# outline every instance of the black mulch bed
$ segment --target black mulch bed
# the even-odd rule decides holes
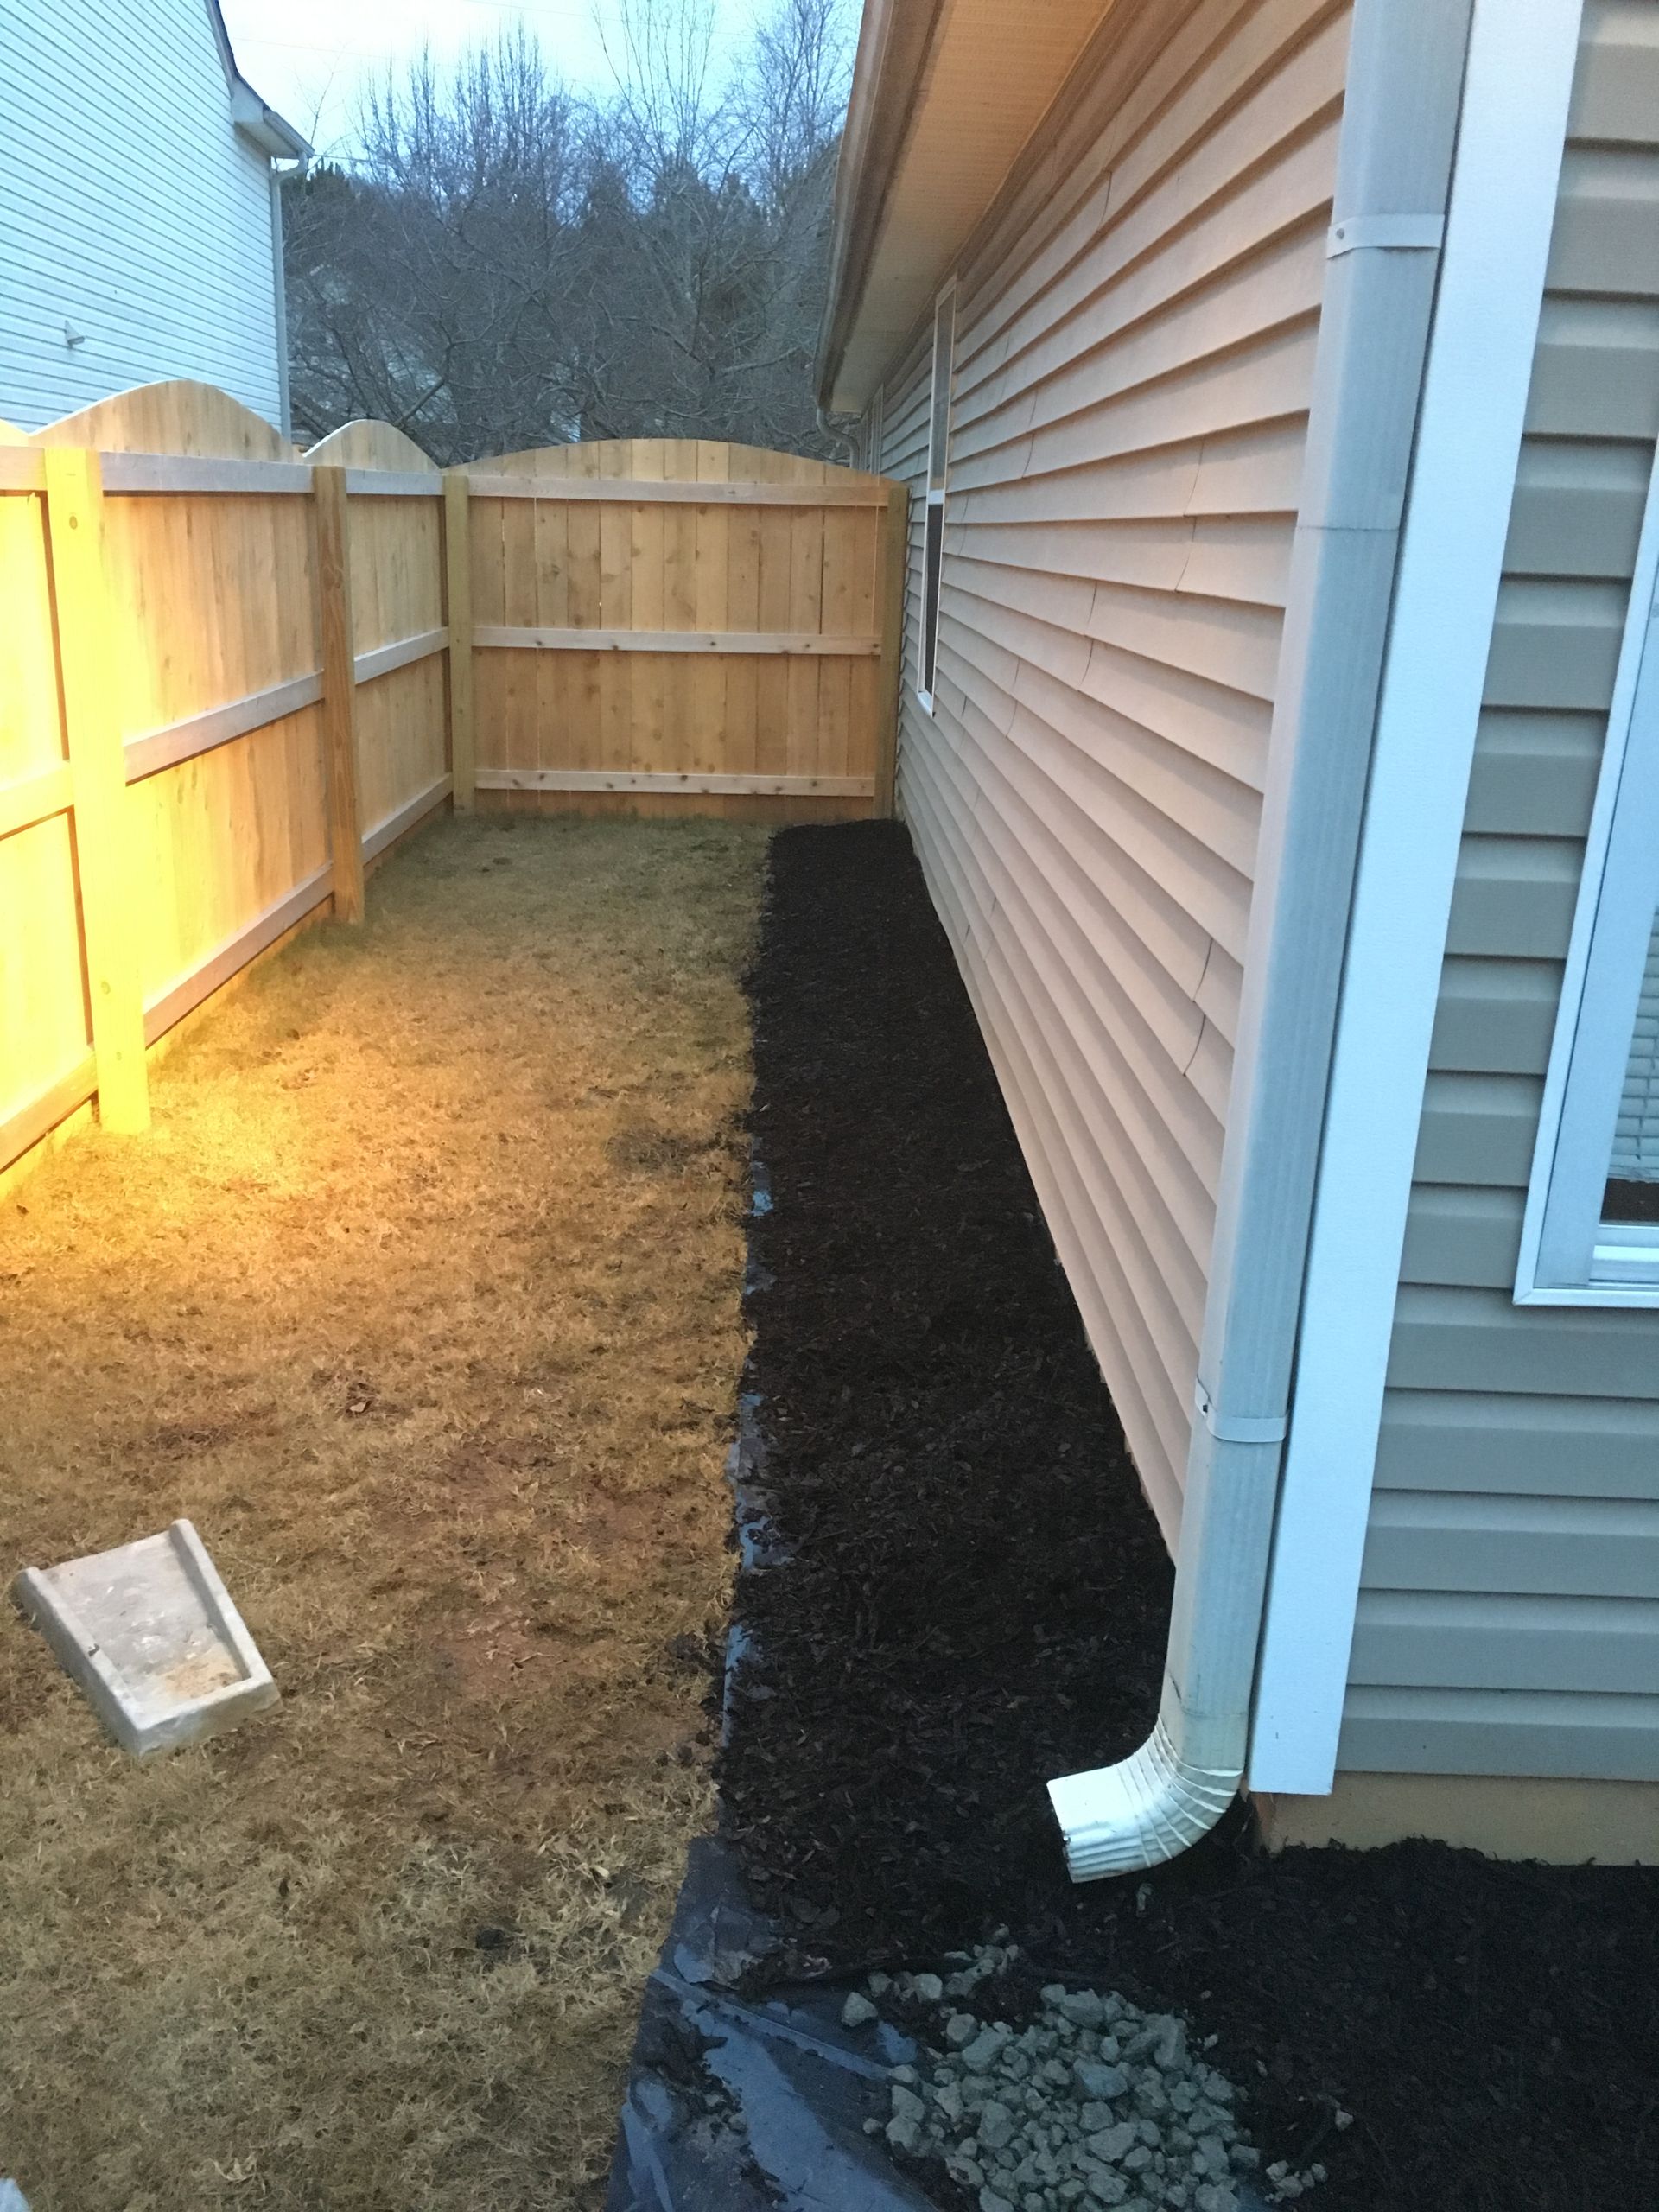
[[[775,1204],[755,1222],[753,1378],[771,1449],[766,1477],[790,1563],[743,1577],[738,1612],[760,1655],[721,1760],[726,1824],[760,1904],[799,1931],[782,1972],[922,1961],[1005,1923],[1033,1960],[1033,1979],[1084,1979],[1186,2013],[1221,2039],[1214,2056],[1250,2094],[1249,2115],[1267,2158],[1326,2164],[1331,2179],[1308,2202],[1332,2212],[1631,2212],[1659,2202],[1659,1876],[1502,1865],[1427,1844],[1370,1853],[1252,1851],[1241,1818],[1168,1868],[1080,1890],[1069,1884],[1043,1792],[1048,1777],[1121,1756],[1142,1738],[1154,1713],[1172,1573],[1052,1249],[968,1001],[901,828],[863,825],[782,832],[773,844],[769,906],[751,982],[757,1056],[753,1138]]]

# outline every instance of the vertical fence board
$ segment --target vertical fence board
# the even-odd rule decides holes
[[[443,478],[412,443],[385,424],[350,423],[312,451],[313,466],[340,464],[371,475],[384,471],[431,480],[431,498],[382,497],[361,489],[347,499],[347,523],[353,645],[359,656],[432,632],[444,625]],[[434,659],[360,677],[354,709],[359,823],[365,838],[429,795],[437,794],[445,772],[448,737],[442,671]]]
[[[448,632],[448,697],[450,767],[454,806],[457,811],[472,811],[474,806],[475,738],[473,626],[467,475],[464,470],[450,470],[443,477],[444,618]]]
[[[356,683],[349,527],[345,470],[334,465],[313,469],[315,523],[322,682],[322,714],[327,774],[328,811],[334,913],[339,919],[353,924],[362,919],[365,906],[360,817],[357,791]]]
[[[874,772],[874,812],[878,818],[891,818],[895,812],[897,754],[909,540],[910,494],[906,485],[893,484],[877,542],[874,581],[874,611],[880,629],[881,652],[875,676]]]
[[[867,813],[872,810],[884,694],[876,582],[887,512],[885,480],[785,454],[714,441],[601,441],[499,457],[473,465],[470,499],[476,517],[472,531],[480,785],[490,804],[574,811],[702,812],[773,819]],[[515,585],[525,528],[533,534],[538,585],[533,613]],[[737,486],[726,496],[628,499],[629,486]],[[535,497],[491,488],[495,477],[514,479]],[[681,655],[666,642],[683,630],[697,642]],[[785,649],[750,651],[741,642],[771,636]],[[743,497],[749,484],[803,497]],[[574,482],[597,480],[598,495],[573,496]],[[589,652],[573,632],[602,632]],[[525,667],[537,670],[533,703]]]
[[[149,1116],[143,1001],[135,929],[143,899],[129,830],[124,765],[111,659],[113,643],[103,560],[103,502],[99,456],[80,448],[50,448],[45,457],[48,518],[58,654],[68,757],[73,777],[76,855],[100,1118],[114,1132],[134,1133],[149,1127]]]
[[[44,500],[39,493],[0,494],[0,802],[11,801],[6,822],[0,819],[0,1169],[60,1116],[41,1103],[67,1091],[60,1110],[70,1111],[91,1094],[93,1078],[68,790],[54,648]],[[61,804],[42,817],[35,813],[44,779],[54,779]]]

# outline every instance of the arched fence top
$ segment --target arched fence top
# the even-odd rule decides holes
[[[308,463],[343,467],[354,469],[382,469],[406,473],[437,473],[436,465],[410,437],[388,423],[372,418],[361,418],[344,423],[308,449],[303,457]]]
[[[580,478],[788,483],[816,486],[849,484],[877,485],[885,480],[827,461],[733,442],[686,439],[627,438],[575,442],[477,458],[468,467],[491,474]]]
[[[232,460],[290,462],[297,458],[296,449],[270,423],[219,389],[190,379],[175,379],[135,387],[63,417],[35,432],[27,442],[40,448],[73,447],[93,448],[105,453],[142,453]]]

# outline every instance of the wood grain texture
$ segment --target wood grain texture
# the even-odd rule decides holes
[[[105,454],[127,453],[197,456],[257,461],[292,461],[298,458],[294,448],[266,421],[218,388],[189,379],[170,379],[133,388],[61,418],[33,434],[29,442],[36,447],[92,447]]]
[[[448,630],[441,626],[356,653],[354,659],[354,677],[360,685],[446,651],[449,643]]]
[[[132,494],[266,493],[303,498],[311,490],[308,469],[292,461],[227,460],[133,452],[111,454],[105,465],[106,492]]]
[[[479,770],[478,788],[496,791],[540,791],[688,793],[786,797],[870,798],[874,784],[869,777],[790,776],[690,772],[618,772],[529,768]]]
[[[54,448],[47,458],[47,502],[60,672],[69,765],[74,785],[75,848],[100,1119],[111,1130],[132,1134],[149,1127],[149,1115],[141,988],[134,926],[141,893],[130,827],[104,552],[103,499],[98,456],[83,449]]]
[[[486,626],[474,629],[474,642],[478,648],[600,652],[834,657],[869,657],[880,654],[882,640],[876,637],[828,635],[810,631],[766,632],[678,631]],[[620,570],[612,576],[613,589],[620,586]],[[703,572],[699,566],[695,571],[701,583]]]
[[[442,474],[387,425],[359,424],[353,448],[358,460],[346,473],[352,584],[352,625],[359,689],[354,710],[359,823],[371,826],[411,802],[448,769],[447,694],[443,665],[435,659],[423,671],[415,664],[445,647]],[[426,495],[420,499],[375,498],[373,486],[420,486]],[[371,435],[376,429],[388,429],[384,441]]]
[[[810,509],[842,505],[859,508],[884,506],[886,491],[877,480],[845,484],[719,480],[662,480],[613,476],[589,479],[572,475],[560,481],[558,496],[573,503],[595,502],[626,505],[671,504],[707,507],[765,505]],[[549,496],[547,479],[478,466],[467,473],[476,496],[505,499],[542,499]]]
[[[890,486],[887,508],[877,543],[874,598],[881,625],[880,692],[876,705],[874,811],[879,818],[891,818],[895,810],[899,699],[903,677],[906,586],[910,524],[910,493],[904,484]]]
[[[317,702],[321,697],[321,675],[308,674],[128,739],[124,746],[127,781],[133,784]]]
[[[73,802],[73,781],[67,764],[40,770],[30,776],[0,785],[0,839],[67,810]]]
[[[83,1105],[95,1087],[94,1010],[111,1120],[123,1111],[113,1008],[124,1007],[124,1051],[142,1073],[142,1040],[158,1038],[331,894],[341,915],[362,913],[364,870],[448,800],[585,811],[818,820],[869,812],[874,792],[883,626],[877,575],[892,491],[882,480],[791,456],[699,441],[631,440],[509,458],[534,495],[480,496],[465,470],[442,474],[388,425],[350,424],[303,459],[226,396],[183,384],[130,393],[0,451],[0,1168]],[[48,472],[81,490],[66,505],[56,609],[48,539]],[[99,561],[77,563],[88,485],[97,485]],[[558,641],[553,649],[495,651],[483,640],[522,631]],[[105,465],[75,439],[106,439]],[[71,748],[60,696],[76,721]]]
[[[358,784],[355,656],[349,518],[345,470],[321,467],[313,473],[317,587],[323,683],[322,717],[327,775],[329,846],[334,865],[334,906],[336,918],[353,924],[363,919],[364,900]]]
[[[893,488],[880,479],[816,461],[711,441],[638,440],[561,447],[479,465],[467,474],[479,788],[539,809],[607,810],[631,804],[659,811],[677,791],[696,810],[747,816],[754,808],[833,798],[851,813],[870,810],[884,691],[878,575]]]
[[[411,437],[387,423],[372,419],[357,419],[341,425],[308,449],[303,457],[311,465],[334,466],[352,470],[372,470],[419,474],[436,474],[436,466]]]
[[[443,477],[444,618],[449,638],[447,704],[449,758],[454,808],[463,813],[473,810],[476,760],[473,620],[467,476],[464,470],[450,470]]]

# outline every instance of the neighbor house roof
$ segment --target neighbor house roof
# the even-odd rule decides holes
[[[276,159],[305,160],[313,150],[309,143],[264,99],[240,73],[218,0],[207,0],[207,12],[219,51],[231,96],[232,124],[269,156]]]
[[[866,0],[837,181],[830,294],[819,356],[819,397],[832,411],[861,412],[893,353],[913,330],[958,251],[987,209],[1114,0]]]

